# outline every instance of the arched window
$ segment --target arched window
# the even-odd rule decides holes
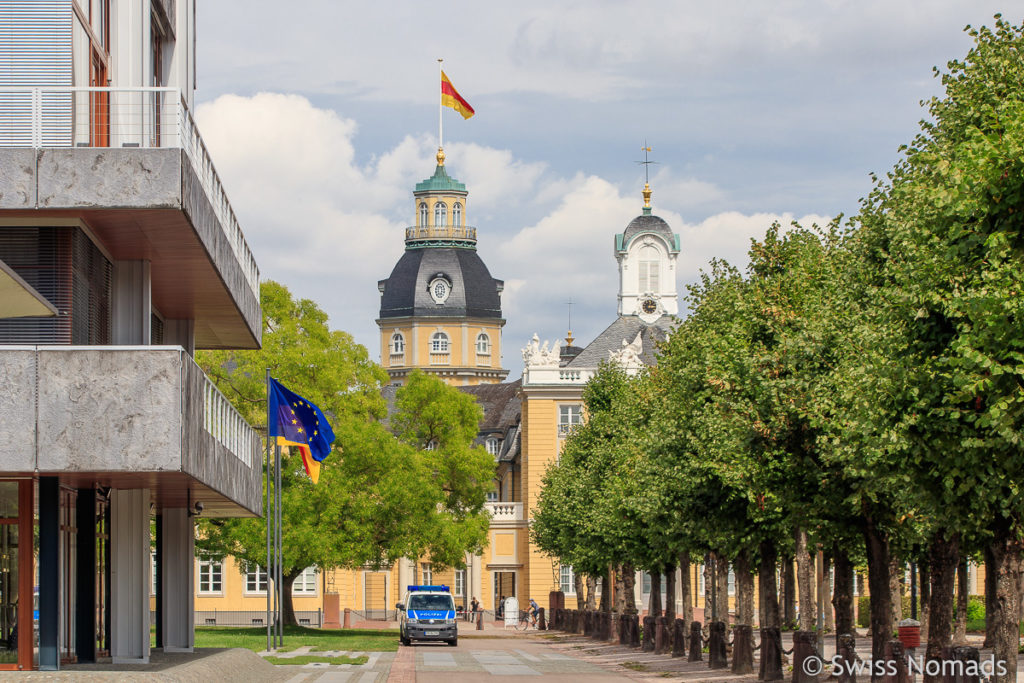
[[[452,222],[453,226],[460,226],[462,222],[462,207],[460,203],[456,202],[453,206],[452,211]]]
[[[391,353],[396,355],[404,353],[404,338],[402,334],[395,332],[391,338]]]
[[[425,443],[424,450],[429,451],[433,451],[437,450],[438,446],[438,442],[435,438]]]
[[[437,332],[432,335],[430,349],[432,353],[448,353],[449,349],[449,338],[447,334],[443,332]]]
[[[428,223],[428,207],[425,202],[421,202],[419,206],[419,227],[426,227]]]
[[[638,259],[639,291],[644,292],[659,293],[660,257],[660,253],[658,249],[652,245],[643,245],[638,252]]]
[[[476,350],[478,354],[490,354],[490,343],[489,336],[485,333],[480,333],[476,339]]]
[[[447,226],[447,206],[443,201],[438,201],[434,207],[434,222],[435,226]]]
[[[499,451],[499,443],[498,439],[493,437],[489,437],[485,442],[485,446],[488,453],[492,455],[498,455]]]

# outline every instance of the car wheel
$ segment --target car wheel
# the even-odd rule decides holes
[[[455,638],[448,641],[447,642],[448,645],[453,647],[457,646],[457,638]]]

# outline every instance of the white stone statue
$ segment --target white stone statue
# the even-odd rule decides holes
[[[524,365],[527,369],[544,368],[558,368],[560,364],[560,341],[555,342],[553,348],[549,349],[549,345],[546,340],[541,346],[539,336],[535,333],[532,338],[530,343],[522,350]]]
[[[638,332],[635,338],[631,343],[623,338],[621,350],[615,351],[610,351],[610,360],[618,365],[627,371],[631,370],[635,371],[641,369],[645,364],[641,357],[643,351],[642,334]]]

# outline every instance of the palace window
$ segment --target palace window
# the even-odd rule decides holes
[[[220,560],[206,559],[199,560],[199,593],[222,593],[223,589],[223,564]]]
[[[492,437],[486,439],[485,444],[486,449],[489,454],[496,456],[499,452],[499,439]]]
[[[480,333],[476,339],[476,350],[478,354],[485,355],[490,355],[490,341],[489,336],[485,333]]]
[[[453,594],[457,596],[465,596],[465,591],[466,569],[456,569],[454,575],[454,590]]]
[[[430,563],[422,563],[421,567],[422,575],[422,585],[432,585],[432,567]]]
[[[395,355],[405,354],[404,353],[405,344],[403,334],[395,332],[391,338],[391,353]]]
[[[421,202],[419,206],[419,227],[427,227],[428,223],[428,207],[425,202]]]
[[[452,211],[452,224],[455,226],[460,226],[462,221],[462,207],[460,203],[456,202],[453,206]]]
[[[249,593],[265,593],[267,589],[268,579],[267,572],[258,565],[256,565],[253,570],[246,572],[245,592]]]
[[[575,578],[572,566],[566,565],[560,565],[560,588],[563,593],[567,595],[575,595],[576,591],[575,586]]]
[[[429,451],[433,451],[437,450],[438,446],[438,440],[434,439],[429,440],[424,446],[424,450]]]
[[[559,406],[559,415],[558,432],[560,436],[566,436],[577,426],[582,423],[582,406],[574,404],[572,405],[563,405]]]
[[[449,353],[449,339],[447,334],[443,332],[437,332],[432,335],[430,349],[432,353]]]
[[[293,582],[292,591],[294,595],[316,595],[317,572],[316,567],[307,567]]]
[[[434,207],[434,220],[435,226],[443,226],[447,225],[447,206],[443,201],[438,201]]]
[[[650,292],[654,293],[659,292],[660,256],[659,250],[654,245],[644,245],[639,249],[638,258],[639,292]]]

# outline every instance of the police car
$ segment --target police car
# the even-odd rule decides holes
[[[400,642],[408,646],[412,640],[443,641],[452,646],[457,646],[456,608],[448,586],[442,585],[409,585],[404,602],[396,605],[399,613],[400,625]]]

